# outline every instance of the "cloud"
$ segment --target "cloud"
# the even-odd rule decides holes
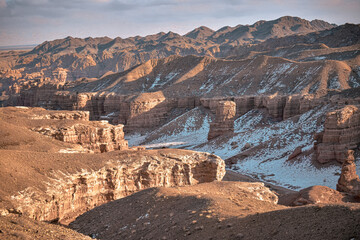
[[[0,0],[0,8],[6,8],[7,6],[6,0]]]

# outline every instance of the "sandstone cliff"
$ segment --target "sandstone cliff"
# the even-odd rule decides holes
[[[159,186],[180,186],[221,180],[225,173],[225,165],[223,160],[212,154],[184,150],[168,149],[147,151],[142,149],[135,149],[124,151],[111,151],[117,149],[124,150],[127,146],[122,129],[123,125],[113,126],[103,121],[97,122],[88,121],[88,112],[76,111],[50,111],[39,108],[15,107],[0,108],[0,171],[2,178],[0,182],[0,204],[1,214],[20,213],[35,219],[41,220],[66,222],[88,210],[103,203],[129,195],[142,189]],[[77,153],[76,148],[80,144],[85,148],[89,148],[95,151],[102,151],[102,154]],[[40,131],[42,135],[33,130]]]
[[[163,186],[167,187],[189,185],[217,180],[221,180],[225,173],[225,164],[219,157],[210,154],[185,151],[169,150],[158,151],[160,152],[149,151],[151,152],[143,151],[140,153],[128,153],[115,156],[110,154],[109,160],[103,168],[91,170],[83,170],[79,172],[71,174],[67,174],[60,171],[54,172],[47,182],[45,192],[32,187],[27,188],[12,197],[12,201],[15,206],[15,211],[22,213],[34,219],[51,221],[56,220],[62,223],[69,222],[82,213],[97,206],[112,200],[118,199],[143,189],[152,187]]]
[[[219,101],[217,105],[215,122],[210,124],[210,129],[208,135],[208,140],[210,140],[217,137],[218,136],[229,133],[233,133],[234,129],[234,120],[236,113],[236,106],[235,102],[231,101]]]
[[[356,149],[360,143],[360,115],[359,106],[349,105],[335,111],[330,112],[327,114],[326,119],[324,126],[324,131],[320,134],[316,136],[316,141],[315,146],[317,154],[317,160],[321,163],[323,163],[335,160],[341,163],[347,160],[348,154],[348,149]]]

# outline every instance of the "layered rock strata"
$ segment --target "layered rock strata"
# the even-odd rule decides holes
[[[358,197],[359,199],[360,197],[360,179],[356,172],[356,166],[354,160],[354,151],[350,150],[346,152],[346,157],[347,157],[342,166],[341,176],[340,177],[336,188],[337,188],[338,191],[345,192]]]
[[[348,156],[348,149],[355,149],[359,146],[360,142],[360,113],[359,106],[349,105],[335,111],[330,112],[327,114],[324,126],[324,131],[316,136],[316,140],[315,147],[317,155],[317,159],[320,163],[324,163],[336,160],[341,163],[347,160]]]
[[[62,112],[54,111],[48,111],[48,114],[38,115],[33,117],[33,119],[45,119],[64,120],[76,120],[89,121],[90,119],[90,112],[88,111],[60,111]]]
[[[234,119],[236,115],[236,106],[235,102],[231,101],[221,101],[217,103],[215,123],[211,123],[210,125],[210,129],[208,135],[208,140],[210,140],[224,134],[231,133],[233,133],[234,129]]]
[[[167,187],[189,185],[217,180],[221,180],[225,174],[225,166],[224,161],[215,155],[190,151],[168,150],[158,151],[142,151],[141,155],[135,153],[125,154],[120,157],[116,155],[109,155],[110,160],[103,168],[96,170],[86,170],[73,174],[67,174],[60,172],[55,173],[48,183],[45,191],[30,187],[12,197],[15,207],[14,211],[24,214],[34,219],[50,221],[58,221],[62,223],[67,223],[73,220],[79,215],[97,206],[107,202],[127,196],[133,193],[146,188],[163,186]]]
[[[66,127],[62,127],[57,129],[53,127],[44,127],[34,128],[33,130],[48,136],[54,137],[56,139],[67,143],[80,144],[84,148],[88,149],[94,152],[107,152],[117,150],[124,150],[128,149],[128,142],[124,139],[123,124],[115,125],[110,125],[107,121],[103,120],[104,121],[94,121],[86,123],[79,123]]]
[[[107,152],[115,150],[124,150],[128,149],[128,143],[124,138],[123,125],[120,124],[115,126],[111,125],[106,122],[101,121],[97,123],[97,126],[91,126],[83,124],[77,124],[70,127],[62,128],[57,131],[54,136],[55,138],[64,142],[80,144],[84,147],[97,152]]]

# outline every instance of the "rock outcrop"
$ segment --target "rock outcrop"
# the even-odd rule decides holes
[[[45,120],[55,120],[52,125],[31,128],[33,131],[38,132],[47,136],[52,137],[63,142],[75,144],[80,144],[82,148],[88,149],[92,152],[107,152],[117,150],[124,150],[128,149],[128,143],[124,138],[124,133],[123,129],[124,125],[120,124],[116,125],[109,124],[107,120],[97,121],[89,121],[89,112],[85,111],[45,111],[30,118],[36,120],[44,119]],[[64,123],[60,126],[56,126],[57,120],[76,120]],[[45,125],[49,124],[48,121]]]
[[[302,147],[297,147],[293,152],[290,156],[289,154],[288,160],[291,160],[295,158],[302,153]]]
[[[168,150],[158,151],[142,151],[141,156],[135,152],[118,156],[110,155],[110,161],[103,168],[96,170],[83,170],[75,174],[67,174],[60,172],[54,173],[48,183],[45,191],[29,187],[12,198],[16,206],[15,211],[26,215],[34,219],[50,221],[58,221],[62,223],[67,223],[86,211],[104,203],[127,196],[140,190],[152,187],[165,186],[164,187],[190,185],[217,180],[221,180],[225,174],[225,165],[223,160],[216,156],[211,154],[188,151]]]
[[[337,187],[336,187],[338,191],[345,192],[360,198],[360,179],[356,172],[356,166],[354,160],[354,153],[351,149],[346,152],[346,158],[344,162],[343,163],[342,168],[341,175],[338,182]]]
[[[231,101],[219,101],[217,105],[215,122],[210,124],[210,129],[208,135],[208,140],[210,140],[224,134],[231,133],[234,131],[234,120],[236,113],[236,106],[235,102]]]
[[[289,194],[285,196],[284,195],[281,203],[285,205],[292,206],[301,206],[311,204],[341,204],[345,202],[350,201],[345,194],[325,186],[315,185],[317,186],[312,186],[308,188],[303,189],[298,192]]]
[[[78,124],[68,127],[61,128],[56,131],[53,136],[57,139],[64,142],[70,143],[81,144],[85,148],[92,150],[95,152],[107,152],[115,150],[124,150],[128,149],[128,143],[124,138],[123,125],[120,124],[115,126],[107,123],[107,121],[101,121],[99,122],[92,122],[91,121],[92,125],[86,124]]]
[[[48,111],[48,114],[38,115],[33,117],[33,119],[45,119],[64,120],[78,120],[89,121],[90,113],[89,111],[60,111],[62,112],[56,111]]]
[[[330,112],[327,114],[324,126],[324,131],[320,134],[316,136],[316,140],[315,147],[317,156],[317,160],[321,163],[324,163],[336,160],[341,163],[342,163],[348,159],[348,149],[355,149],[359,146],[360,142],[360,113],[359,106],[352,105],[348,105],[338,110]]]
[[[154,126],[157,126],[166,119],[166,115],[171,109],[176,107],[176,102],[171,101],[171,99],[167,99],[161,94],[152,93],[150,94],[143,94],[138,97],[134,100],[130,102],[129,107],[129,115],[125,118],[127,118],[127,128],[129,129],[150,128]]]

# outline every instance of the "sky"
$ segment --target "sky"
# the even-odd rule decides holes
[[[39,44],[47,40],[53,40],[69,36],[76,37],[98,37],[107,36],[113,38],[118,36],[123,38],[137,35],[144,36],[155,33],[172,31],[180,34],[184,34],[199,26],[206,26],[216,30],[224,26],[235,26],[239,24],[252,24],[259,20],[272,20],[284,16],[296,16],[309,20],[320,19],[340,25],[346,23],[360,23],[360,0],[0,0],[0,46]]]

